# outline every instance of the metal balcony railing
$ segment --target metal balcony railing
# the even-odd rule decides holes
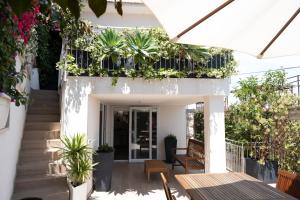
[[[300,97],[300,75],[295,75],[297,76],[293,76],[286,79],[288,79],[288,82],[291,86],[291,92],[296,95]],[[298,99],[297,104],[300,105],[300,100],[299,101]]]
[[[153,66],[153,70],[167,69],[171,69],[179,71],[184,71],[188,73],[190,78],[195,78],[197,70],[201,67],[206,68],[210,68],[219,69],[225,67],[234,60],[233,55],[229,54],[225,55],[217,54],[212,56],[205,62],[200,64],[190,59],[182,59],[178,57],[180,56],[176,56],[169,58],[165,58],[161,57]],[[109,76],[115,71],[123,67],[127,69],[132,69],[139,70],[140,66],[134,62],[133,58],[121,58],[121,56],[115,64],[111,59],[103,59],[101,65],[103,69],[107,70]],[[71,54],[75,59],[76,64],[81,68],[86,69],[90,67],[90,64],[93,64],[93,61],[90,56],[89,52],[78,49],[67,48],[67,54]]]

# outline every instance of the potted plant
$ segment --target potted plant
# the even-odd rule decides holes
[[[88,194],[87,187],[87,181],[91,178],[91,174],[93,169],[92,158],[92,148],[88,147],[86,137],[82,134],[77,134],[72,137],[65,137],[61,140],[63,144],[62,153],[62,159],[66,169],[67,176],[70,193],[70,200],[80,200],[87,199]]]
[[[264,159],[264,157],[259,154],[258,151],[262,152],[266,150],[261,146],[257,146],[254,151],[257,153],[252,153],[250,149],[249,153],[251,154],[246,157],[245,158],[245,172],[251,176],[256,178],[266,183],[275,183],[277,179],[278,173],[278,160],[277,160],[273,158]]]
[[[174,161],[173,155],[174,151],[174,150],[177,146],[177,140],[175,135],[171,134],[169,134],[169,135],[165,137],[164,141],[165,145],[166,161],[168,163],[173,163]]]
[[[98,164],[94,169],[93,177],[95,182],[95,190],[98,191],[109,191],[111,187],[112,169],[113,168],[114,152],[113,147],[112,147],[107,144],[103,144],[105,145],[100,145],[98,149],[94,155],[94,162],[98,163]]]

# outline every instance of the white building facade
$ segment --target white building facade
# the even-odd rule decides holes
[[[164,139],[167,135],[172,134],[177,136],[177,147],[187,147],[186,111],[187,106],[199,102],[204,102],[205,140],[205,172],[226,172],[225,145],[224,106],[224,99],[229,93],[230,79],[207,79],[185,78],[171,78],[160,80],[145,80],[141,78],[132,79],[123,77],[119,79],[116,85],[112,86],[110,77],[84,77],[66,76],[61,83],[61,110],[62,134],[71,135],[78,133],[86,133],[91,146],[95,149],[101,144],[109,144],[115,148],[115,160],[119,160],[131,162],[139,162],[149,159],[165,159]],[[95,25],[123,28],[148,27],[160,27],[159,23],[149,9],[139,1],[124,1],[123,6],[124,16],[119,16],[113,8],[113,2],[109,3],[107,12],[98,19],[94,15],[86,6],[83,11],[82,18],[89,20]]]

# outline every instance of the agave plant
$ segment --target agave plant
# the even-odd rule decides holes
[[[126,41],[129,52],[129,56],[131,56],[134,58],[134,62],[137,63],[144,65],[143,64],[147,63],[147,61],[153,61],[159,58],[159,48],[156,42],[148,32],[144,32],[136,31],[135,33],[126,35]]]
[[[88,148],[86,137],[82,134],[76,134],[75,136],[71,137],[66,136],[61,140],[63,144],[64,148],[61,148],[62,152],[62,156],[63,162],[66,167],[68,180],[69,180],[71,184],[75,187],[80,185],[84,183],[91,177],[91,173],[93,169],[92,159],[92,155],[93,151],[89,146]]]
[[[208,49],[204,47],[200,46],[184,44],[181,44],[179,47],[179,54],[180,58],[185,58],[191,60],[191,59],[197,62],[202,62],[209,58],[211,56]]]
[[[100,59],[102,60],[106,58],[112,58],[112,60],[115,64],[117,61],[119,56],[123,56],[124,55],[125,45],[124,41],[121,35],[116,31],[112,29],[104,29],[95,39],[95,48],[99,49],[101,54]]]

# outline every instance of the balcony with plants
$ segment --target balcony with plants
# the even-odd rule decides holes
[[[106,28],[108,29],[92,29],[95,31],[86,31],[86,27],[80,27],[85,29],[84,34],[80,37],[75,37],[78,35],[65,34],[68,39],[65,56],[57,65],[58,68],[63,70],[72,76],[112,77],[112,85],[116,84],[119,77],[139,78],[144,78],[145,80],[171,78],[225,78],[230,76],[236,72],[236,64],[231,50],[216,48],[207,48],[199,46],[180,44],[170,41],[166,33],[162,30],[158,28],[148,29],[139,29],[121,30]]]

